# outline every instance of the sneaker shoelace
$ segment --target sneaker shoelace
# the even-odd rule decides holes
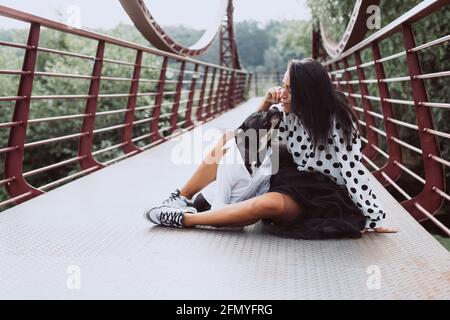
[[[175,200],[180,199],[180,195],[178,194],[181,193],[177,190],[176,192],[172,192],[168,199],[167,199],[162,203],[168,203],[172,201],[177,201]]]
[[[177,211],[171,211],[169,212],[161,212],[160,219],[160,221],[164,223],[164,224],[168,224],[170,226],[179,226],[183,225],[181,223],[182,213]]]

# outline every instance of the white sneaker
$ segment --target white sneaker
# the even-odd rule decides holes
[[[191,213],[197,213],[197,210],[193,207],[176,208],[168,206],[158,206],[154,207],[144,214],[146,219],[156,224],[171,227],[184,228],[183,222],[184,218],[184,214],[188,212]]]
[[[168,206],[175,208],[179,208],[192,207],[193,205],[193,201],[188,199],[185,197],[180,195],[180,190],[176,188],[175,192],[172,192],[170,196],[165,200],[161,203],[163,204],[161,205]]]

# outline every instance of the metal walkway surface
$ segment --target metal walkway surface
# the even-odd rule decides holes
[[[176,187],[181,186],[196,168],[197,164],[176,164],[169,161],[172,148],[180,141],[175,138],[150,150],[59,188],[0,214],[0,298],[49,299],[450,299],[450,254],[429,234],[376,182],[377,194],[383,195],[388,218],[387,225],[401,228],[398,234],[367,234],[356,240],[309,241],[279,238],[262,232],[261,222],[245,228],[229,229],[201,228],[181,230],[150,225],[141,214],[153,203],[163,200]],[[259,99],[253,99],[185,135],[210,128],[233,128],[239,125],[245,116],[256,109]]]

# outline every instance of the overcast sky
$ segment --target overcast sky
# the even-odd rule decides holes
[[[0,4],[47,18],[64,22],[66,22],[55,13],[59,11],[66,17],[79,8],[81,24],[84,28],[110,28],[119,23],[132,23],[123,10],[118,0],[0,0]],[[148,7],[160,24],[165,25],[171,25],[182,24],[199,29],[204,29],[206,22],[204,17],[211,17],[220,0],[145,0]],[[310,14],[304,0],[234,0],[236,21],[251,19],[264,23],[271,19],[279,20],[284,19],[309,19]],[[0,28],[22,27],[24,24],[0,17]]]

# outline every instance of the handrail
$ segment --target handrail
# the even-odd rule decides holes
[[[0,96],[1,108],[13,109],[13,117],[0,125],[0,130],[9,130],[9,140],[6,145],[0,145],[0,154],[5,156],[4,176],[0,178],[0,186],[5,188],[11,199],[0,199],[0,209],[26,201],[62,184],[95,171],[155,146],[178,134],[216,117],[244,100],[250,86],[251,74],[242,69],[233,69],[166,52],[90,31],[76,28],[0,5],[0,16],[22,21],[29,23],[28,39],[26,44],[0,41],[0,46],[13,50],[24,50],[22,70],[10,70],[2,66],[0,72],[3,76],[20,78],[16,96]],[[40,46],[43,27],[60,32],[76,35],[98,44],[94,55]],[[62,72],[58,70],[36,70],[37,52],[87,60],[91,62],[92,74],[81,74]],[[28,155],[40,148],[53,148],[54,143],[65,143],[73,149],[68,159],[59,159],[53,163],[42,165],[38,162],[24,172],[24,164]],[[75,81],[89,82],[89,92],[64,93],[46,92],[34,93],[35,82],[58,77],[68,82]],[[30,108],[42,106],[46,102],[72,101],[85,104],[84,112],[67,110],[61,115],[39,113],[39,118],[30,118]],[[28,126],[55,124],[62,121],[70,122],[79,127],[77,132],[52,131],[51,136],[27,139]],[[107,56],[106,45],[119,46],[136,59],[132,62]],[[34,186],[35,176],[47,174],[56,169],[65,172],[63,176],[40,186]],[[105,74],[105,65],[120,65],[133,71],[132,76]],[[122,85],[128,83],[128,91],[116,89],[103,89],[101,84],[109,82]],[[141,79],[141,71],[150,68],[160,74],[155,77],[147,75]],[[168,80],[166,75],[168,71],[175,73],[179,79]],[[145,57],[152,57],[153,63],[143,63]],[[78,165],[77,173],[70,170],[68,166]],[[106,107],[105,102],[115,103],[116,107]],[[151,82],[155,89],[144,85]],[[106,145],[96,146],[103,141]]]
[[[208,66],[229,71],[234,71],[235,69],[228,68],[179,55],[167,52],[120,39],[114,37],[83,29],[71,27],[71,26],[41,17],[20,11],[6,6],[0,5],[0,15],[6,17],[30,23],[36,23],[43,27],[56,30],[94,40],[101,41],[105,41],[105,43],[113,44],[122,47],[137,50],[141,50],[148,53],[173,59],[179,61],[183,61],[204,66]],[[248,73],[244,70],[240,69],[235,72]]]
[[[437,138],[450,140],[450,133],[435,129],[431,108],[450,109],[449,101],[430,102],[428,99],[425,80],[442,78],[450,76],[450,70],[439,70],[439,72],[423,73],[421,68],[419,51],[433,46],[442,45],[450,40],[449,34],[420,45],[416,45],[412,25],[430,15],[449,3],[448,0],[425,0],[386,26],[339,55],[324,62],[332,81],[348,98],[353,108],[358,111],[360,128],[365,130],[366,137],[362,137],[366,145],[363,152],[365,162],[374,168],[373,174],[384,186],[392,186],[406,199],[401,203],[413,217],[420,221],[429,219],[450,236],[450,229],[432,217],[450,197],[447,195],[444,168],[450,164],[448,160],[442,158]],[[385,57],[381,57],[380,42],[395,34],[400,34],[403,38],[404,50]],[[404,172],[423,185],[422,191],[414,197],[410,195],[396,182]],[[409,83],[412,89],[410,93],[411,99],[391,98],[388,84],[394,82]],[[406,149],[413,152],[422,158],[424,177],[413,171],[403,160]],[[405,72],[394,76],[386,75],[384,65],[387,61],[391,62],[406,56]],[[410,123],[394,117],[394,108],[402,108],[401,112],[414,113],[417,123]],[[398,128],[414,131],[418,138],[413,144],[401,139],[398,132]],[[367,63],[360,60],[362,50],[371,51],[372,55]],[[364,71],[372,67],[376,79],[366,79]],[[374,85],[378,91],[378,95],[372,89],[369,96],[368,85]],[[372,103],[379,105],[380,112],[373,112]],[[385,141],[388,150],[382,150],[380,139]],[[354,65],[347,64],[349,60],[354,61]],[[379,167],[379,162],[385,164]]]

